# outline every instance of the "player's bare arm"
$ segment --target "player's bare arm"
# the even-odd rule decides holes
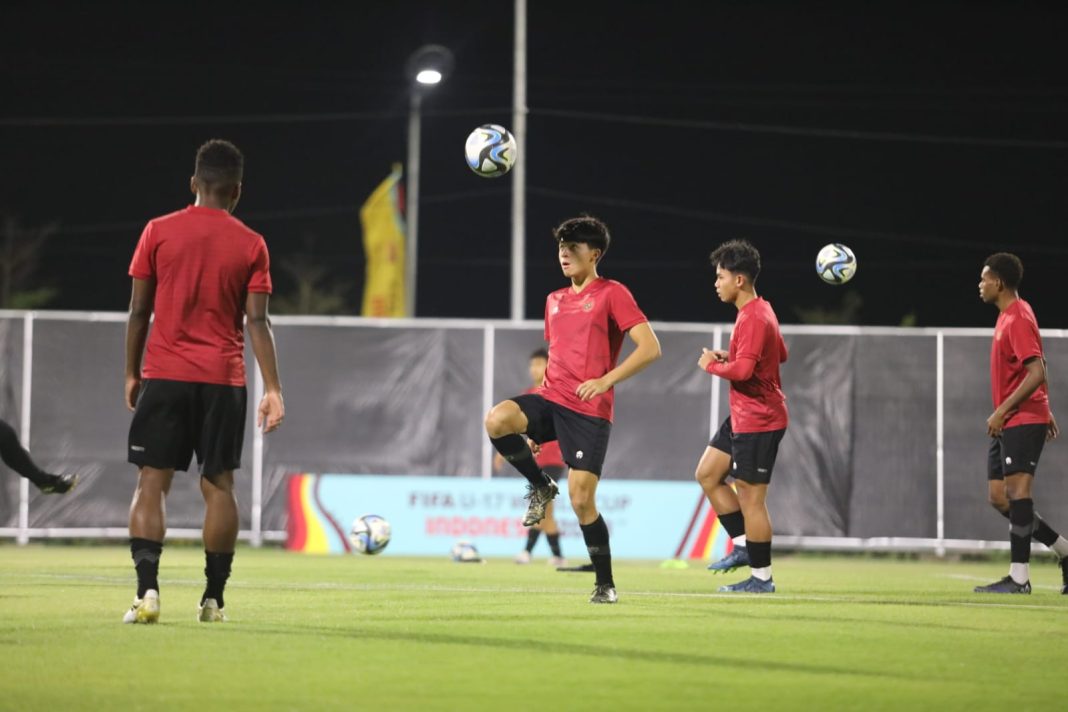
[[[265,433],[277,429],[284,419],[285,412],[278,370],[275,344],[268,314],[268,294],[254,292],[248,294],[246,300],[247,327],[253,351],[263,376],[265,392],[257,410],[257,427],[262,427]]]
[[[144,280],[134,278],[128,317],[126,337],[125,401],[129,410],[134,411],[141,384],[141,367],[143,354],[149,328],[149,324],[153,309],[156,286],[155,279]]]
[[[628,333],[636,348],[623,362],[600,378],[587,380],[578,386],[576,393],[582,401],[587,401],[606,392],[614,386],[640,372],[662,355],[659,341],[648,322],[644,322],[631,328]]]
[[[992,437],[996,437],[1001,434],[1005,421],[1012,412],[1038,389],[1046,380],[1046,371],[1043,359],[1039,358],[1033,358],[1025,362],[1025,366],[1028,372],[1024,379],[1013,393],[995,409],[993,413],[987,418],[988,434]]]

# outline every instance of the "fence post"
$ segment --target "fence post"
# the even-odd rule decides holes
[[[487,414],[493,405],[493,380],[495,360],[494,354],[495,344],[495,325],[488,324],[483,327],[483,370],[482,393],[482,413]],[[484,436],[480,439],[482,443],[481,452],[481,475],[483,479],[490,479],[492,475],[492,465],[493,451],[489,438]]]
[[[944,333],[941,329],[936,332],[936,472],[937,494],[936,511],[937,515],[936,536],[937,540],[936,551],[937,556],[944,557],[946,552],[944,543],[945,535],[945,497],[944,444]]]
[[[710,442],[715,435],[720,425],[721,420],[720,405],[721,389],[722,379],[717,377],[711,377],[711,393],[710,414],[709,437]],[[714,327],[713,336],[713,350],[717,350],[722,349],[723,331],[723,327],[718,325]]]
[[[23,447],[28,450],[30,449],[33,353],[34,312],[28,312],[24,315],[23,326],[23,350],[20,434],[20,440]],[[20,477],[18,525],[18,532],[16,540],[19,545],[26,545],[29,540],[29,480]]]

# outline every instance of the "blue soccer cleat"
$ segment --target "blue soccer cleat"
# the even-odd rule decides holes
[[[1031,587],[1029,581],[1022,584],[1016,583],[1010,576],[1006,576],[1001,579],[993,583],[983,586],[978,586],[974,588],[974,593],[1016,594],[1031,594]]]
[[[727,573],[735,569],[749,566],[750,562],[747,550],[745,546],[736,546],[732,551],[719,561],[713,562],[708,565],[707,569],[716,573]]]
[[[735,584],[721,586],[717,592],[732,593],[775,593],[775,586],[773,580],[769,579],[765,581],[752,576],[747,579]]]

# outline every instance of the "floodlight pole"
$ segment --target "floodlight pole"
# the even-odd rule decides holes
[[[416,312],[416,294],[418,247],[418,224],[421,126],[421,111],[422,95],[418,87],[413,87],[410,91],[410,107],[408,125],[408,150],[406,172],[405,218],[406,233],[405,250],[405,316],[414,317]]]
[[[517,159],[512,169],[511,244],[511,285],[510,316],[512,321],[521,321],[525,316],[525,166],[527,158],[525,150],[526,139],[527,95],[527,0],[515,0],[514,15],[514,55],[512,132],[517,144]]]

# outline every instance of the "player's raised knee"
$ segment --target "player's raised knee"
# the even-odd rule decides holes
[[[516,421],[519,411],[518,407],[513,401],[504,401],[493,406],[486,416],[484,421],[486,430],[490,437],[500,437],[519,432]]]

